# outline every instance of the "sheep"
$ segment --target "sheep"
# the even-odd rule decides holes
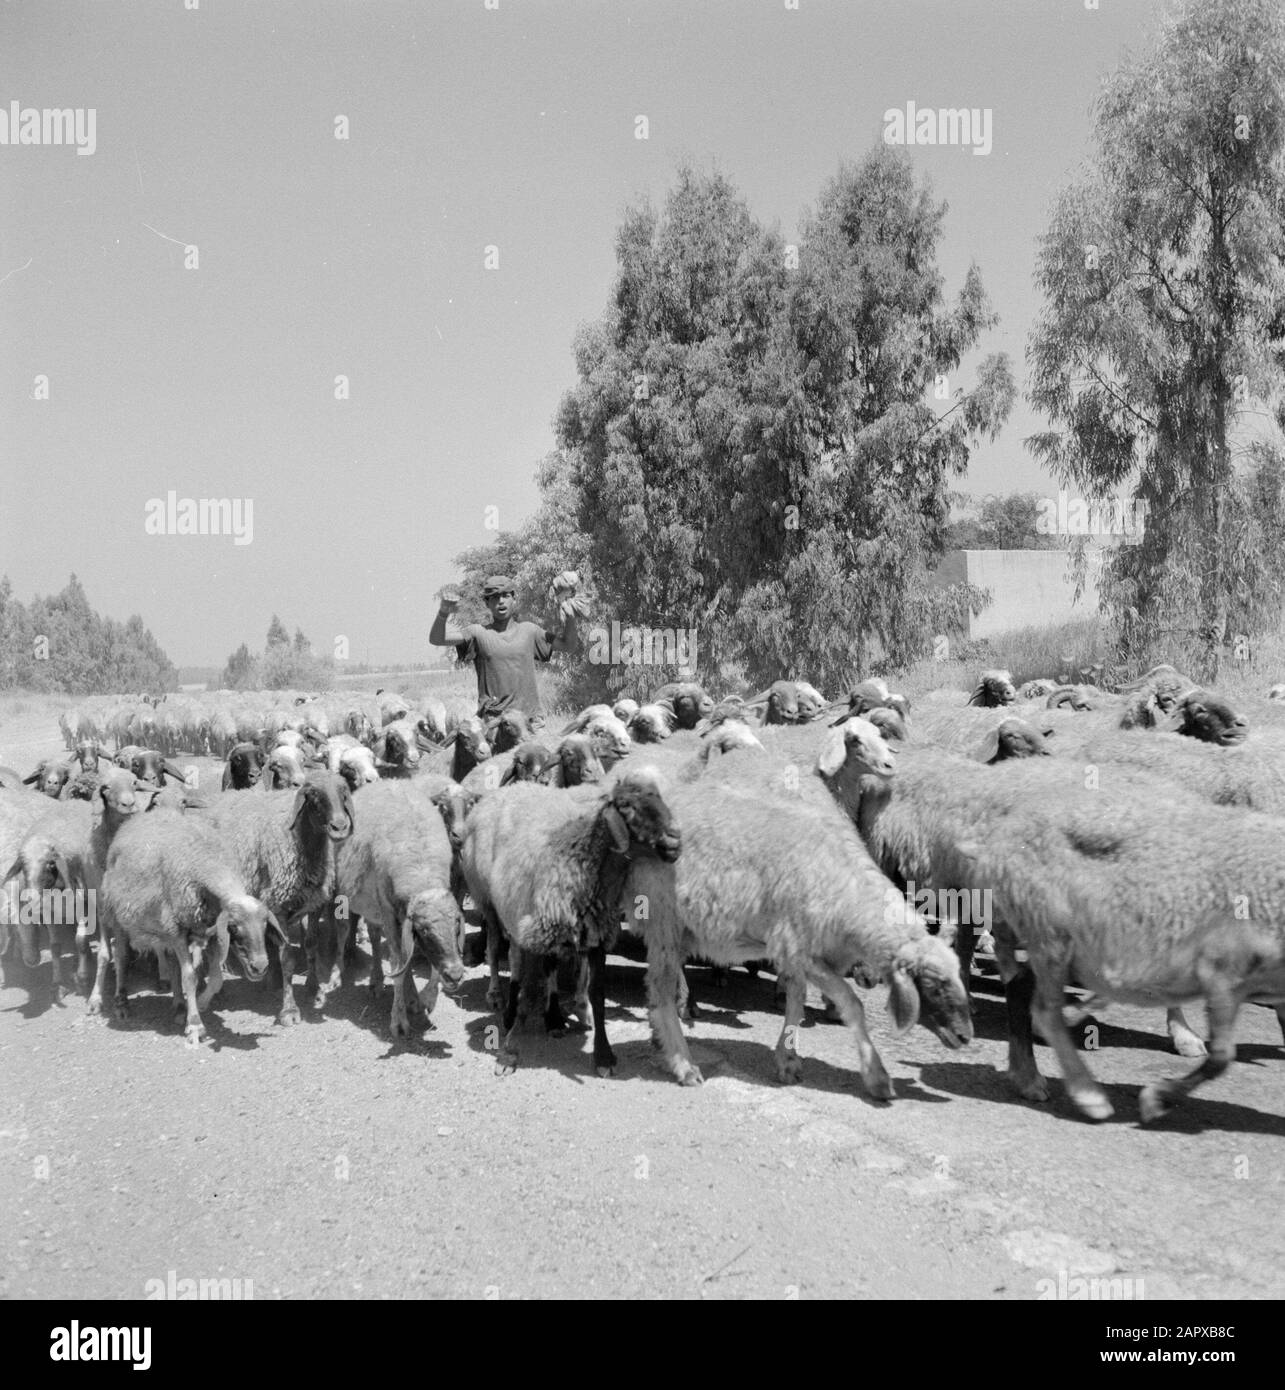
[[[1090,1119],[1107,1119],[1112,1107],[1076,1055],[1059,1006],[1073,969],[1076,981],[1112,999],[1172,1005],[1203,996],[1209,1005],[1212,1035],[1207,1061],[1190,1076],[1143,1091],[1143,1120],[1155,1119],[1174,1099],[1222,1070],[1234,1054],[1230,1031],[1238,1005],[1250,999],[1277,1004],[1285,1000],[1285,873],[1279,865],[1280,821],[1256,813],[1204,805],[1163,783],[1118,771],[1112,793],[1077,786],[1053,760],[1008,761],[992,769],[930,750],[908,750],[892,790],[850,771],[837,777],[838,792],[884,870],[915,880],[993,892],[997,904],[994,934],[1009,1006],[1009,1077],[1026,1099],[1046,1100],[1047,1087],[1035,1066],[1030,1037],[1030,997],[1037,990],[1036,1018],[1056,1051],[1074,1104]],[[1200,828],[1199,848],[1173,836],[1173,811]],[[1029,952],[1030,969],[1018,967],[1016,951]],[[1248,918],[1232,909],[1239,900]]]
[[[989,764],[1007,759],[1052,755],[1047,741],[1051,731],[1038,729],[1023,719],[1016,717],[1009,717],[1002,720],[986,734],[971,755],[978,761]]]
[[[652,695],[651,702],[666,704],[672,708],[676,727],[686,729],[694,729],[700,721],[711,713],[714,701],[697,682],[676,682],[664,685]]]
[[[698,759],[702,765],[708,764],[713,753],[723,755],[734,750],[745,749],[763,750],[763,744],[748,726],[738,721],[726,721],[712,728],[702,736]]]
[[[57,800],[78,765],[74,762],[62,762],[55,759],[42,759],[33,772],[22,780],[23,785],[34,786],[46,797]]]
[[[981,671],[978,684],[970,696],[968,703],[973,706],[995,707],[1016,703],[1017,693],[1013,683],[1011,673],[1006,669],[993,668]]]
[[[656,743],[668,738],[675,727],[676,719],[674,708],[668,701],[661,700],[642,705],[632,717],[627,726],[628,733],[637,743]]]
[[[135,777],[145,782],[159,786],[165,786],[167,776],[181,783],[185,782],[185,773],[158,750],[133,744],[120,749],[114,756],[113,760],[118,767],[131,771]]]
[[[244,790],[258,785],[266,760],[262,751],[255,743],[236,743],[228,753],[222,777],[222,790]]]
[[[284,941],[284,934],[273,912],[248,892],[245,881],[232,864],[228,850],[211,827],[174,811],[157,810],[144,823],[125,826],[112,845],[102,883],[103,940],[111,939],[115,970],[115,1012],[118,1019],[129,1016],[126,943],[170,958],[176,1015],[186,1012],[185,1035],[188,1044],[198,1044],[205,1035],[200,1013],[220,990],[229,945],[236,953],[248,980],[261,980],[269,968],[265,941],[269,933]],[[100,945],[98,977],[90,1003],[91,1013],[100,1009],[107,949]],[[205,988],[197,995],[198,968],[204,959],[208,971]]]
[[[615,940],[620,922],[620,900],[629,866],[652,856],[671,861],[680,854],[681,837],[655,772],[642,767],[621,777],[606,795],[591,800],[530,784],[516,784],[483,798],[470,813],[464,829],[461,859],[467,885],[487,924],[493,998],[498,986],[498,947],[501,928],[510,938],[510,989],[504,1016],[505,1036],[497,1058],[497,1075],[509,1074],[517,1066],[516,1033],[524,1015],[523,957],[543,957],[546,975],[558,951],[577,950],[588,960],[588,1002],[592,1010],[594,1067],[599,1077],[613,1074],[617,1059],[605,1033],[604,956]],[[544,1019],[551,1032],[560,1031],[561,1017],[555,993],[548,998]]]
[[[1274,684],[1269,690],[1267,698],[1273,701],[1285,701],[1285,684]]]
[[[276,1022],[289,1027],[301,1018],[293,992],[294,928],[307,913],[314,911],[334,896],[336,847],[354,833],[353,795],[343,780],[325,771],[311,771],[296,792],[269,792],[262,796],[223,798],[203,814],[232,850],[233,864],[252,894],[261,899],[285,926],[277,948],[282,978],[282,999]]]
[[[1057,687],[1057,682],[1048,678],[1035,678],[1026,681],[1019,687],[1017,693],[1019,700],[1026,701],[1044,698],[1051,694]]]
[[[278,791],[302,786],[307,776],[310,766],[298,749],[285,745],[274,747],[265,763],[261,779],[268,790]]]
[[[520,745],[514,752],[507,768],[503,770],[500,780],[500,785],[508,785],[513,782],[530,781],[538,781],[540,776],[555,756],[552,750],[537,742],[529,741]],[[476,770],[465,779],[465,784],[476,775]]]
[[[560,740],[536,780],[552,787],[569,787],[601,781],[605,775],[605,769],[590,737],[583,734],[569,734]],[[514,776],[510,781],[520,780]]]
[[[485,725],[486,737],[493,755],[512,751],[531,736],[529,720],[520,710],[509,709],[488,718]]]
[[[428,695],[423,697],[422,722],[428,736],[434,744],[443,744],[448,734],[447,726],[447,716],[445,703],[438,696]]]
[[[411,714],[411,707],[404,697],[394,693],[378,690],[376,695],[381,727],[385,728],[390,724],[404,719]]]
[[[47,798],[21,787],[21,779],[17,779],[17,786],[0,788],[0,863],[9,864],[17,856],[30,829],[48,811]],[[21,925],[19,896],[21,884],[13,875],[7,875],[0,882],[0,959],[7,956],[11,925]],[[35,947],[33,933],[19,931],[22,959],[28,968],[39,966],[39,954]]]
[[[106,760],[109,764],[112,760],[111,755],[105,744],[96,738],[81,739],[75,746],[75,757],[82,772],[96,772],[101,762]]]
[[[337,772],[354,792],[361,786],[379,780],[379,772],[373,752],[364,746],[359,745],[340,751],[337,761]]]
[[[352,834],[336,853],[336,888],[349,913],[366,921],[372,946],[371,991],[376,996],[381,990],[380,933],[387,934],[390,970],[394,992],[390,1027],[393,1038],[410,1037],[407,997],[421,1003],[413,988],[408,996],[405,989],[417,940],[449,995],[455,994],[465,975],[459,952],[464,922],[450,888],[452,852],[442,820],[436,812],[411,798],[403,783],[377,782],[365,787],[355,801],[359,814]],[[347,917],[336,914],[332,903],[325,915],[326,924],[335,923],[333,967],[328,987],[318,983],[316,933],[310,933],[309,980],[319,1008],[337,981],[347,930]]]
[[[611,706],[610,713],[623,724],[626,726],[640,707],[639,702],[629,697],[622,697]]]
[[[830,702],[826,700],[816,688],[804,681],[794,681],[800,722],[809,722],[823,717],[830,707]]]
[[[582,732],[590,738],[597,756],[605,768],[609,769],[628,754],[633,746],[627,725],[612,712],[602,712],[587,721],[580,729],[569,732]]]
[[[905,741],[908,736],[907,723],[904,715],[896,709],[889,707],[878,707],[867,712],[865,716],[879,731],[886,741],[890,739],[899,743]]]
[[[872,1099],[892,1100],[893,1085],[868,1035],[862,1005],[843,977],[860,961],[868,978],[890,983],[889,1009],[900,1033],[920,1019],[950,1049],[964,1046],[973,1036],[968,1002],[956,957],[873,864],[851,824],[836,806],[825,813],[807,804],[762,799],[735,786],[710,780],[675,788],[668,796],[683,833],[683,855],[673,867],[645,860],[634,864],[628,891],[648,904],[648,992],[655,1031],[666,1063],[683,1084],[698,1084],[702,1077],[691,1061],[673,1004],[681,959],[691,953],[724,965],[769,958],[787,982],[784,1026],[774,1052],[781,1082],[798,1081],[802,1067],[793,1043],[803,1020],[806,985],[812,982],[833,1002],[854,1037],[863,1081]],[[829,735],[843,750],[842,732]],[[830,766],[823,749],[820,768]]]
[[[762,724],[798,723],[800,716],[798,691],[794,682],[780,679],[765,690],[745,701],[745,709],[763,707]]]
[[[76,982],[87,990],[89,979],[89,939],[96,914],[92,910],[114,837],[127,820],[150,806],[159,789],[140,783],[129,773],[115,768],[104,779],[98,795],[102,807],[96,819],[92,805],[80,800],[62,802],[31,824],[11,864],[0,877],[0,883],[20,876],[22,889],[33,894],[54,890],[77,898],[60,900],[91,911],[76,911],[75,947],[77,958]],[[47,929],[51,956],[53,996],[58,1003],[68,991],[62,976],[62,951],[56,927],[68,924],[53,921],[43,923]],[[39,962],[33,930],[22,932],[24,962],[30,966]]]

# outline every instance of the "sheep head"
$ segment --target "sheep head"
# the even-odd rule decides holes
[[[890,976],[889,1011],[897,1031],[903,1034],[919,1021],[952,1051],[966,1045],[974,1035],[968,996],[963,983],[957,955],[942,939],[926,934],[913,938],[900,948],[894,959]]]
[[[977,761],[989,764],[1004,760],[1051,754],[1046,742],[1052,731],[1041,731],[1023,719],[1011,717],[1003,720],[984,737],[974,755]]]
[[[352,791],[356,791],[361,785],[377,781],[379,777],[373,753],[367,748],[360,745],[343,750],[338,761],[338,773]]]
[[[990,707],[1006,706],[1016,702],[1017,693],[1012,681],[1011,673],[1006,669],[992,668],[981,672],[978,685],[973,692],[968,703],[973,706]]]
[[[325,772],[309,772],[296,794],[294,808],[290,821],[291,830],[296,830],[302,818],[313,830],[324,830],[330,840],[340,842],[350,838],[355,824],[352,794],[347,784],[338,776]]]
[[[135,779],[130,773],[120,769],[115,769],[106,775],[97,793],[102,802],[105,813],[122,818],[150,809],[156,797],[160,795],[160,787]]]
[[[628,754],[633,744],[625,724],[613,714],[607,713],[598,716],[582,729],[593,743],[595,752],[605,767],[609,767]]]
[[[482,719],[474,714],[460,719],[453,740],[476,762],[481,762],[490,758],[493,751],[487,737],[486,727]]]
[[[629,723],[628,731],[636,741],[642,743],[662,741],[669,737],[675,725],[676,717],[673,705],[668,700],[660,700],[641,706]]]
[[[260,900],[248,895],[229,899],[216,921],[216,931],[228,933],[229,942],[248,980],[257,981],[265,977],[268,967],[266,943],[269,934],[275,935],[282,944],[286,944],[286,936],[274,914]]]
[[[881,707],[869,711],[865,718],[876,727],[886,740],[892,739],[903,743],[907,736],[907,728],[903,714],[894,708],[888,707]]]
[[[717,752],[721,755],[734,750],[750,748],[762,750],[763,746],[748,725],[735,721],[729,721],[712,727],[703,737],[699,757],[702,763],[708,763],[712,753]]]
[[[506,710],[489,721],[486,725],[491,751],[498,754],[516,749],[531,735],[527,717],[519,710]]]
[[[1187,693],[1176,702],[1167,727],[1171,730],[1203,741],[1225,746],[1234,746],[1243,742],[1248,734],[1248,722],[1236,713],[1227,702],[1209,692],[1197,689]]]
[[[514,782],[537,781],[553,759],[553,753],[543,745],[537,742],[525,742],[518,747],[510,764],[501,778],[500,785],[507,785]]]
[[[567,787],[600,782],[605,775],[605,769],[595,750],[592,739],[584,734],[571,734],[563,737],[553,755],[540,774],[540,781],[551,781],[556,785]]]
[[[891,693],[885,681],[880,678],[871,678],[860,683],[850,691],[848,699],[848,716],[860,716],[876,708],[886,707],[891,697]]]
[[[622,697],[611,708],[611,713],[623,723],[627,724],[637,712],[640,707],[639,702],[629,697]],[[1285,687],[1281,687],[1284,692]]]
[[[818,757],[818,771],[826,778],[833,779],[843,775],[845,779],[870,775],[885,779],[891,778],[895,772],[894,751],[871,722],[861,717],[851,717],[828,735]]]
[[[431,965],[440,973],[442,986],[448,995],[456,994],[465,979],[465,971],[458,949],[460,918],[458,906],[451,892],[435,888],[418,893],[410,902],[407,913],[415,938],[421,946]]]
[[[681,834],[673,812],[665,800],[660,776],[653,767],[635,769],[619,780],[603,804],[601,815],[610,835],[614,849],[623,856],[641,851],[655,856],[666,862],[674,862],[681,852]]]

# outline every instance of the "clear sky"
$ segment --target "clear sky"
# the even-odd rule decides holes
[[[991,108],[993,152],[916,147],[912,158],[950,205],[940,263],[951,294],[974,258],[1003,321],[985,348],[1008,350],[1024,384],[1024,346],[1036,309],[1032,258],[1053,194],[1088,151],[1090,102],[1127,45],[1142,48],[1160,7],[1142,0],[882,0],[651,0],[419,0],[202,0],[90,1],[24,0],[0,8],[0,106],[94,108],[96,149],[0,144],[0,564],[21,599],[59,589],[75,569],[97,609],[120,619],[137,610],[177,664],[220,664],[241,640],[261,648],[272,610],[324,650],[343,633],[356,660],[426,660],[433,599],[460,548],[487,541],[486,508],[508,529],[535,507],[534,465],[553,442],[552,413],[574,373],[569,349],[576,324],[601,312],[614,274],[614,234],[625,206],[642,195],[661,202],[680,160],[721,167],[761,219],[790,236],[836,166],[880,140],[884,109],[906,105]],[[168,494],[251,499],[254,538],[147,534],[146,502]],[[998,444],[977,455],[965,487],[976,493],[1050,487],[1020,442],[1040,422],[1020,406]],[[350,378],[351,399],[334,400],[336,375]],[[198,246],[199,269],[184,268],[186,244]],[[635,139],[635,116],[648,116],[649,140]],[[484,268],[486,246],[499,247],[499,269]],[[35,400],[37,374],[49,377],[48,400]]]

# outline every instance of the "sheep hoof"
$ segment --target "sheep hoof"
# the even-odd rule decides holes
[[[1086,1089],[1073,1092],[1072,1099],[1078,1110],[1087,1118],[1097,1123],[1110,1119],[1114,1112],[1111,1104],[1104,1093],[1096,1089]]]
[[[516,1071],[518,1063],[517,1055],[512,1053],[499,1053],[496,1060],[495,1075],[501,1077],[512,1075]]]
[[[1196,1058],[1207,1056],[1207,1048],[1205,1043],[1189,1029],[1177,1029],[1170,1035],[1176,1054],[1183,1057]]]
[[[598,1078],[605,1079],[613,1078],[615,1074],[615,1064],[605,1065],[595,1063],[595,1070]]]
[[[129,1018],[130,1014],[130,1005],[126,999],[121,998],[114,1001],[114,1015],[117,1020],[124,1020]]]
[[[1029,1078],[1009,1070],[1007,1077],[1009,1083],[1018,1095],[1025,1100],[1038,1103],[1048,1102],[1049,1097],[1048,1084],[1045,1078],[1037,1073]]]
[[[1149,1124],[1165,1116],[1172,1108],[1161,1087],[1150,1084],[1141,1091],[1139,1099],[1140,1120],[1144,1124]]]
[[[86,1012],[90,1015],[99,1015],[102,1011],[102,1000],[91,995],[87,1001]]]
[[[687,1064],[678,1071],[677,1078],[680,1084],[685,1087],[693,1087],[702,1085],[704,1080],[701,1071],[693,1065]]]
[[[487,988],[486,1001],[489,1008],[496,1012],[502,1012],[505,1004],[503,988],[497,985]]]
[[[895,1091],[891,1079],[885,1074],[881,1076],[875,1076],[866,1081],[866,1089],[872,1099],[883,1101],[892,1101],[895,1097]]]
[[[410,1038],[411,1030],[408,1019],[404,1017],[399,1018],[395,1017],[390,1022],[390,1032],[393,1040],[405,1040]]]
[[[197,1049],[206,1039],[206,1032],[201,1024],[190,1024],[185,1027],[185,1046],[191,1049]]]
[[[300,1014],[297,1007],[292,1007],[288,1009],[284,1008],[277,1014],[275,1022],[279,1027],[292,1027],[300,1022]]]
[[[794,1084],[800,1081],[802,1076],[802,1063],[798,1055],[778,1059],[777,1065],[778,1079],[783,1084]]]

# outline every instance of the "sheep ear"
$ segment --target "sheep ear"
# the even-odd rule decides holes
[[[748,708],[757,706],[761,704],[766,704],[770,695],[770,690],[765,690],[743,702],[744,707]]]
[[[290,821],[290,828],[293,830],[296,826],[299,819],[305,810],[307,803],[306,787],[300,787],[296,794],[294,809]]]
[[[915,983],[904,965],[899,964],[894,967],[891,978],[888,1006],[895,1030],[899,1035],[908,1032],[918,1020],[920,1009],[920,996]]]
[[[13,863],[4,874],[0,878],[0,883],[4,883],[11,879],[18,877],[23,873],[23,862],[21,852],[19,852]]]
[[[230,790],[232,779],[230,764],[224,768],[222,779],[221,788],[224,791]]]
[[[278,937],[280,944],[284,946],[289,944],[288,936],[271,910],[267,910],[267,923],[270,934],[274,934]]]
[[[515,770],[517,765],[516,760],[510,763],[501,777],[499,785],[504,786],[511,784],[515,780],[516,774]]]
[[[843,768],[847,758],[847,749],[846,738],[842,732],[835,731],[827,735],[818,758],[818,768],[825,777],[834,777]]]
[[[40,771],[38,770],[25,778],[22,779],[22,785],[31,785],[37,782],[40,778]]]
[[[628,828],[623,817],[617,808],[609,802],[603,809],[603,817],[617,851],[623,854],[628,852],[630,841],[630,836]]]
[[[977,760],[985,764],[993,763],[997,757],[999,749],[999,731],[997,727],[988,732],[983,738],[974,755]]]

